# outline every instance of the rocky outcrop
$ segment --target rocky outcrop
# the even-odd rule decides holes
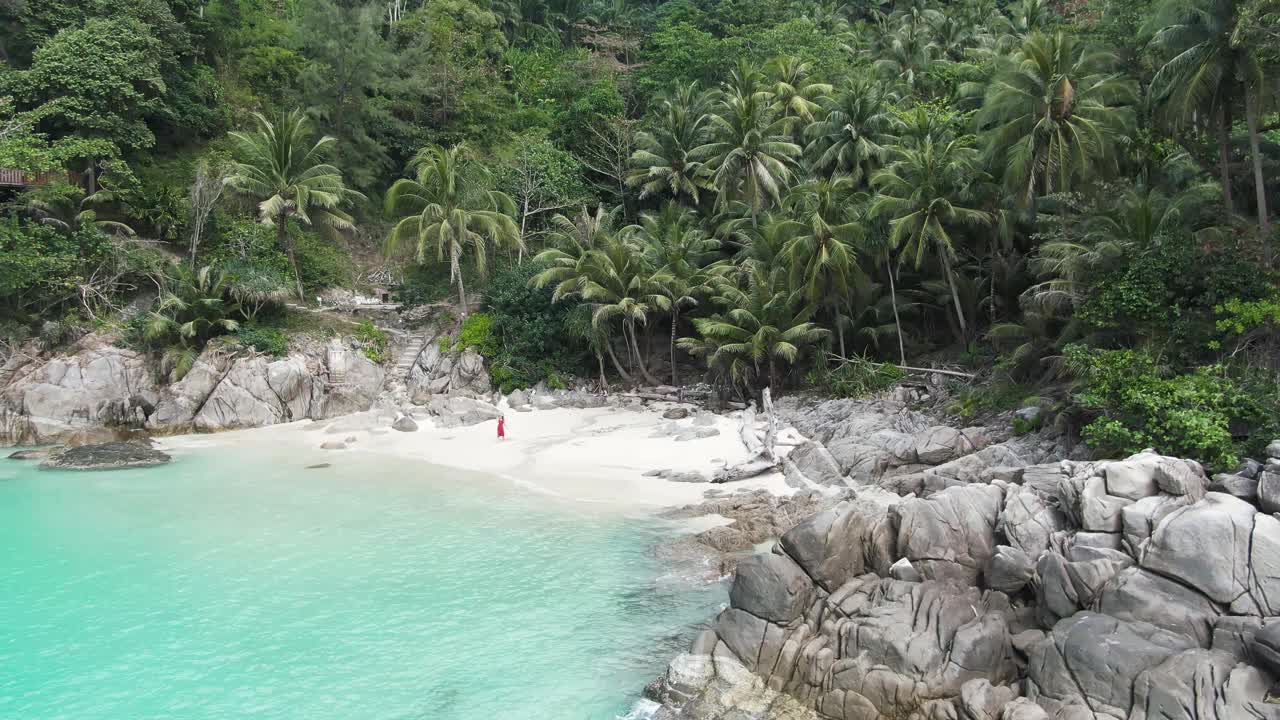
[[[76,470],[113,470],[156,466],[170,462],[171,458],[168,454],[139,443],[114,442],[94,445],[86,445],[70,448],[53,453],[39,465],[43,469]]]
[[[89,334],[64,354],[46,358],[31,348],[14,353],[0,370],[0,442],[31,444],[65,439],[86,428],[140,428],[154,410],[160,394],[152,362],[146,355],[111,345],[107,338]]]
[[[408,387],[409,398],[416,404],[426,404],[434,395],[476,396],[487,395],[491,391],[489,375],[485,367],[484,360],[474,349],[468,348],[462,351],[443,350],[437,340],[426,344],[410,369]]]
[[[1216,490],[1198,464],[1147,452],[1112,462],[1043,461],[1038,440],[973,441],[970,429],[947,434],[905,408],[839,417],[854,406],[843,400],[802,410],[818,447],[806,447],[805,465],[822,469],[825,448],[845,475],[848,497],[786,531],[770,552],[739,563],[729,602],[711,629],[649,691],[666,719],[780,718],[767,709],[744,713],[751,691],[775,704],[779,692],[819,718],[842,720],[1163,719],[1280,718],[1280,706],[1266,702],[1280,659],[1280,520],[1242,497]],[[757,676],[756,685],[733,674],[739,666]],[[729,686],[737,689],[733,707],[720,701]],[[921,451],[938,464],[920,469]],[[941,447],[971,452],[952,458]],[[863,455],[845,454],[855,444]],[[734,681],[718,676],[725,667]]]
[[[114,346],[106,336],[89,335],[64,353],[49,357],[33,352],[15,353],[0,370],[0,441],[11,444],[82,440],[118,431],[144,430],[160,433],[215,431],[259,426],[304,419],[325,419],[369,409],[379,396],[385,371],[356,348],[337,339],[326,345],[303,346],[287,357],[275,360],[215,342],[209,344],[181,379],[171,384],[159,381],[155,357]]]

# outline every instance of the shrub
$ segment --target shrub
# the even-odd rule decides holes
[[[494,343],[492,333],[493,317],[485,313],[474,313],[467,317],[463,322],[459,338],[452,348],[456,350],[464,350],[470,348],[474,348],[483,355],[488,356],[497,354],[498,349]]]
[[[1256,438],[1274,423],[1274,408],[1267,409],[1268,399],[1254,397],[1246,385],[1218,365],[1205,366],[1183,374],[1167,372],[1147,353],[1134,350],[1094,350],[1075,345],[1067,347],[1068,366],[1083,384],[1074,399],[1078,405],[1096,415],[1081,432],[1087,443],[1103,454],[1127,454],[1151,447],[1162,453],[1193,458],[1212,468],[1228,468],[1235,464],[1241,447],[1233,437],[1231,427],[1252,427]]]
[[[253,348],[259,352],[276,357],[286,355],[288,347],[288,337],[281,329],[253,324],[245,324],[240,326],[236,333],[236,338],[241,345]]]
[[[381,364],[389,360],[388,347],[388,335],[368,320],[361,322],[354,334],[366,357],[373,362]]]
[[[877,363],[855,356],[835,369],[819,368],[811,371],[808,378],[809,384],[821,388],[824,393],[839,398],[857,398],[887,389],[901,382],[905,374],[899,367],[890,363]]]

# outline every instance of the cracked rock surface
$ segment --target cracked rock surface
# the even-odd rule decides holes
[[[662,720],[726,720],[784,718],[856,720],[1208,720],[1280,718],[1280,704],[1267,702],[1280,665],[1280,521],[1270,514],[1241,472],[1212,482],[1195,462],[1145,452],[1116,461],[1078,462],[1033,437],[1008,440],[972,429],[943,432],[935,422],[896,402],[829,401],[792,408],[794,424],[813,441],[802,456],[808,474],[844,489],[840,500],[792,526],[768,552],[739,562],[728,605],[709,630],[648,689]]]

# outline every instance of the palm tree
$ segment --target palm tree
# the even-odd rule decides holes
[[[677,88],[659,99],[658,109],[646,130],[639,132],[636,137],[637,149],[630,160],[635,169],[628,175],[626,182],[629,187],[640,187],[640,198],[666,193],[677,199],[687,195],[696,206],[700,201],[700,193],[709,187],[704,163],[692,158],[694,151],[706,142],[709,136],[708,94],[695,82]]]
[[[649,281],[653,305],[670,313],[670,341],[669,348],[672,385],[680,386],[675,353],[679,321],[682,310],[698,306],[700,297],[710,290],[714,274],[707,272],[707,267],[715,258],[721,242],[703,232],[693,212],[670,201],[656,214],[642,214],[639,224],[623,229],[646,256],[648,265],[654,269]]]
[[[975,208],[960,204],[970,201],[970,185],[978,174],[978,155],[965,138],[939,143],[928,137],[919,147],[899,147],[894,161],[872,178],[878,193],[870,209],[870,215],[887,218],[890,223],[890,245],[901,249],[905,256],[914,257],[915,267],[920,267],[927,255],[933,254],[940,260],[951,294],[961,334],[967,336],[968,328],[960,300],[952,267],[956,252],[953,230],[962,225],[982,226],[990,223],[987,214]]]
[[[904,26],[890,36],[878,53],[873,65],[885,80],[899,83],[911,92],[915,92],[925,72],[934,65],[933,47],[927,40],[923,28]]]
[[[240,312],[239,306],[225,301],[229,291],[229,278],[225,273],[206,265],[196,272],[181,264],[174,267],[173,274],[165,278],[164,288],[153,309],[147,315],[143,333],[147,342],[165,346],[161,366],[168,372],[172,372],[175,380],[181,379],[191,368],[207,340],[219,332],[235,332],[240,326],[231,316]]]
[[[795,225],[793,236],[784,249],[791,272],[791,287],[798,288],[808,302],[828,310],[836,327],[840,354],[845,357],[844,310],[854,285],[865,280],[858,263],[856,245],[862,234],[860,226],[849,211],[849,201],[854,183],[848,176],[837,176],[831,179],[816,179],[799,186],[787,195],[786,205]]]
[[[697,149],[697,157],[707,159],[707,165],[713,172],[713,183],[718,193],[717,206],[723,210],[734,200],[740,200],[748,205],[753,225],[757,223],[759,213],[770,202],[778,202],[783,185],[792,177],[791,165],[802,150],[787,136],[785,119],[778,118],[770,111],[767,99],[759,92],[744,93],[740,87],[730,91],[720,100],[718,113],[711,116],[713,140]]]
[[[1126,191],[1100,211],[1088,216],[1083,237],[1078,240],[1065,239],[1043,243],[1033,265],[1038,275],[1046,279],[1029,290],[1027,296],[1037,307],[1064,310],[1081,301],[1091,278],[1120,262],[1131,253],[1156,247],[1162,239],[1188,230],[1187,210],[1198,194],[1191,190],[1173,199],[1145,186]],[[1210,227],[1192,231],[1211,233],[1216,231]]]
[[[362,194],[346,187],[340,169],[322,161],[337,140],[326,135],[312,144],[313,134],[307,117],[298,109],[282,114],[274,124],[259,113],[253,114],[258,127],[254,133],[229,133],[237,141],[243,160],[233,164],[224,184],[238,193],[258,200],[260,222],[276,226],[278,242],[285,251],[291,264],[299,299],[305,301],[293,241],[288,230],[288,220],[295,218],[305,225],[319,225],[334,231],[345,231],[353,228],[352,218],[340,209],[341,204],[354,199],[365,199]]]
[[[23,210],[39,222],[65,233],[74,233],[84,226],[93,225],[105,233],[120,236],[132,236],[136,233],[130,226],[122,222],[104,219],[100,219],[94,207],[112,203],[117,200],[117,195],[104,184],[93,193],[86,196],[79,187],[65,184],[55,184],[51,186],[30,191],[22,196]]]
[[[1244,95],[1255,186],[1258,224],[1268,264],[1271,260],[1271,231],[1259,138],[1263,96],[1266,87],[1261,61],[1255,47],[1240,41],[1236,29],[1244,3],[1233,0],[1163,0],[1149,21],[1149,27],[1155,29],[1151,43],[1168,57],[1151,82],[1156,97],[1179,122],[1201,117],[1212,117],[1216,126],[1219,164],[1225,210],[1228,215],[1233,211],[1229,167],[1232,106]]]
[[[813,75],[812,64],[793,57],[782,56],[774,59],[767,66],[766,71],[770,82],[769,89],[772,101],[772,111],[797,128],[813,121],[814,115],[820,108],[820,101],[831,93],[833,89],[832,85],[815,81]]]
[[[863,213],[862,221],[869,229],[864,231],[860,249],[873,260],[877,266],[884,266],[888,280],[892,313],[899,348],[900,364],[906,365],[905,346],[897,295],[897,268],[900,247],[894,244],[895,237],[879,218],[874,217],[867,213]]]
[[[1093,169],[1114,165],[1116,154],[1112,145],[1132,122],[1133,114],[1128,106],[1136,100],[1136,84],[1114,69],[1116,59],[1113,54],[1088,48],[1066,32],[1050,34],[1030,34],[992,81],[977,121],[980,131],[989,132],[988,153],[1004,160],[1006,184],[1029,203],[1037,196],[1070,189],[1073,182],[1090,175]]]
[[[678,344],[692,354],[705,357],[709,370],[735,385],[752,386],[758,391],[767,386],[779,390],[782,379],[781,369],[795,364],[805,350],[817,344],[828,336],[828,332],[810,322],[814,307],[802,303],[788,288],[785,268],[768,269],[756,267],[747,272],[743,288],[736,284],[724,283],[712,301],[726,310],[708,317],[694,319],[699,338],[683,337]]]
[[[804,149],[813,171],[846,174],[856,181],[869,177],[886,159],[897,121],[888,108],[893,100],[885,85],[865,78],[851,80],[833,97],[823,97],[819,101],[826,113],[806,128],[805,134],[811,139]]]
[[[515,203],[506,194],[493,189],[492,179],[482,167],[467,162],[465,144],[446,149],[438,146],[430,146],[420,150],[411,163],[416,178],[397,180],[389,190],[385,200],[387,214],[400,218],[386,241],[386,252],[391,252],[406,238],[416,239],[416,260],[425,262],[427,247],[434,245],[438,261],[449,260],[451,281],[456,285],[461,318],[466,316],[468,307],[461,265],[464,254],[469,253],[480,277],[486,274],[490,247],[523,250],[523,242],[514,219]]]
[[[613,231],[613,215],[600,209],[593,215],[584,208],[575,221],[558,214],[553,220],[558,229],[548,239],[549,247],[534,257],[534,261],[548,267],[533,278],[534,287],[554,285],[553,302],[569,297],[579,297],[593,308],[592,322],[597,328],[606,329],[616,318],[621,321],[622,335],[631,365],[647,382],[656,385],[661,383],[649,372],[637,340],[636,326],[646,324],[655,302],[649,281],[653,274],[644,253]],[[626,382],[630,382],[631,376],[618,359],[611,343],[605,342],[605,347],[615,368]]]

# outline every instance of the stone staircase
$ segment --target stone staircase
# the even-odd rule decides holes
[[[425,333],[409,337],[394,367],[387,375],[387,382],[397,381],[407,385],[413,367],[429,340]]]

